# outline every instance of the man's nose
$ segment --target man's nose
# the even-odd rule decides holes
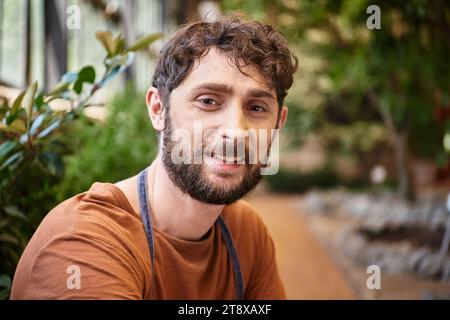
[[[224,117],[221,128],[220,134],[223,139],[240,139],[245,138],[246,134],[246,130],[248,129],[248,125],[243,108],[243,106],[239,103],[235,103],[228,108],[226,113],[223,115]]]

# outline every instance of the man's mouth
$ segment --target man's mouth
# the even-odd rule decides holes
[[[217,155],[213,150],[208,156],[216,160],[215,162],[221,162],[224,164],[245,164],[245,155],[241,157],[235,156],[225,156],[221,154],[217,153]]]
[[[222,173],[228,173],[226,174],[236,173],[244,166],[245,162],[241,160],[246,158],[239,158],[235,156],[231,157],[229,156],[227,157],[214,152],[206,153],[204,157],[204,163],[214,171]]]

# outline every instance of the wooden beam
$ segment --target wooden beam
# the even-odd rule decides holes
[[[129,0],[124,3],[123,14],[122,18],[123,20],[123,25],[125,38],[128,46],[136,41],[136,30],[135,26],[136,16],[136,5],[135,0]],[[130,65],[127,69],[125,73],[126,81],[134,80],[134,74],[133,65]]]
[[[31,48],[31,5],[30,0],[26,0],[25,5],[25,35],[24,39],[25,43],[24,45],[25,49],[24,60],[25,69],[24,82],[24,87],[27,87],[31,82],[31,53],[32,55]]]
[[[65,21],[66,9],[66,0],[46,0],[44,3],[44,17],[45,51],[45,71],[44,76],[45,82],[44,86],[46,91],[58,83],[61,77],[67,71],[67,33]]]
[[[2,47],[3,37],[3,26],[4,8],[4,1],[2,0],[0,0],[0,80],[1,78],[2,60],[2,51],[3,45]]]

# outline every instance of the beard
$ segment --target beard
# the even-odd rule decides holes
[[[239,182],[232,186],[226,186],[220,183],[215,183],[208,178],[206,173],[204,164],[198,164],[174,163],[171,158],[172,150],[176,143],[172,139],[174,129],[168,112],[166,112],[165,123],[162,140],[162,160],[169,177],[174,184],[184,193],[197,200],[205,203],[219,205],[230,204],[242,198],[253,189],[255,188],[262,178],[260,164],[248,164],[247,159],[244,165],[244,172]],[[194,150],[194,156],[203,156],[203,144],[201,150]],[[229,177],[232,178],[233,174],[222,173],[220,177],[225,178]],[[245,148],[246,158],[250,159],[249,151]]]

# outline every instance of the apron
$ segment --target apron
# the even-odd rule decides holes
[[[144,226],[149,248],[152,268],[152,298],[154,299],[155,284],[154,259],[155,254],[152,218],[151,209],[149,205],[148,196],[147,175],[148,167],[139,173],[138,180],[138,189],[139,197],[140,213]],[[244,296],[244,288],[242,275],[239,261],[235,247],[232,240],[231,234],[221,214],[216,221],[220,227],[222,232],[221,233],[225,242],[229,256],[233,266],[236,291],[237,300],[242,300]]]

